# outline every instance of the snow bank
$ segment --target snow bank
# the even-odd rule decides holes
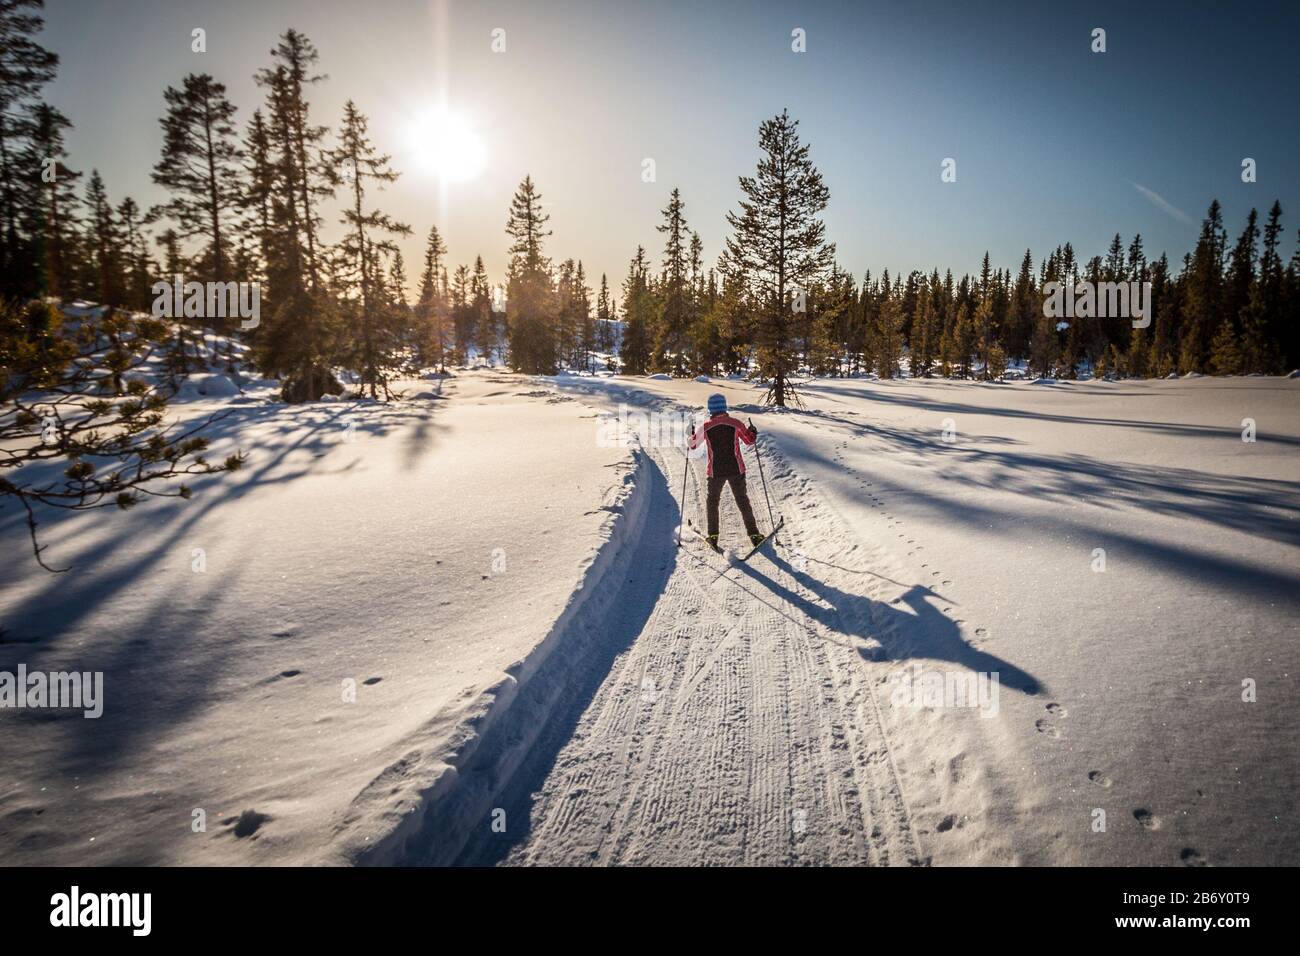
[[[580,667],[583,656],[575,646],[583,637],[598,633],[619,599],[619,583],[628,574],[635,549],[631,546],[642,534],[648,509],[648,462],[643,450],[633,449],[635,466],[601,506],[608,514],[600,533],[601,543],[589,556],[576,589],[544,640],[526,657],[507,668],[506,675],[467,704],[450,732],[440,730],[386,769],[354,800],[345,825],[350,829],[339,850],[344,861],[364,865],[428,863],[444,865],[453,862],[475,828],[489,819],[496,799],[545,727],[550,711],[566,692],[568,670]],[[558,655],[569,657],[543,679],[538,673]]]
[[[183,382],[172,401],[192,401],[201,399],[230,398],[240,396],[240,387],[226,375],[218,373],[192,373]]]
[[[404,820],[374,782],[395,764],[432,781],[451,765],[415,759],[459,752],[484,716],[529,681],[537,652],[575,597],[606,542],[636,464],[629,449],[600,447],[590,409],[520,377],[488,372],[463,375],[444,383],[398,383],[403,391],[434,390],[447,401],[308,403],[212,398],[172,406],[180,420],[198,421],[223,405],[230,412],[211,428],[213,460],[242,448],[249,460],[237,474],[196,479],[192,501],[150,499],[129,511],[42,514],[46,558],[73,571],[51,576],[33,562],[24,521],[12,509],[0,514],[0,670],[102,671],[105,703],[100,720],[1,708],[0,862],[99,865],[295,865],[356,859]],[[189,828],[195,807],[207,813],[206,833]]]

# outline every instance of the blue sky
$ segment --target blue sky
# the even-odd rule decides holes
[[[1209,199],[1219,197],[1234,238],[1252,204],[1264,215],[1275,197],[1283,203],[1288,257],[1300,225],[1300,139],[1294,117],[1300,84],[1294,62],[1300,4],[1214,4],[1028,3],[502,2],[455,0],[235,0],[219,4],[197,0],[51,0],[43,42],[62,57],[59,76],[45,93],[76,125],[69,139],[73,168],[101,170],[114,201],[128,194],[147,204],[161,197],[148,176],[158,154],[164,88],[191,72],[208,72],[226,84],[242,125],[263,97],[251,79],[282,31],[292,25],[316,42],[327,78],[312,94],[314,120],[335,127],[349,97],[370,117],[372,138],[404,175],[377,200],[416,232],[403,246],[413,282],[427,227],[436,220],[456,264],[481,254],[494,277],[504,269],[508,199],[524,173],[534,176],[551,217],[550,255],[583,259],[594,284],[604,270],[617,285],[638,242],[661,259],[660,211],[676,186],[712,264],[726,236],[725,214],[738,200],[737,176],[754,170],[759,121],[789,108],[832,192],[826,220],[842,266],[854,272],[940,267],[974,272],[986,248],[997,265],[1016,268],[1027,246],[1040,256],[1068,239],[1083,257],[1103,254],[1112,234],[1142,232],[1148,252],[1178,259],[1191,248]],[[450,185],[420,165],[411,133],[416,117],[442,101],[476,131],[487,153],[480,176]],[[946,156],[957,160],[957,182],[941,183],[939,167]],[[1258,183],[1241,183],[1242,158],[1257,160]],[[190,52],[190,30],[206,29],[208,52]],[[1089,50],[1094,27],[1107,31],[1107,53]],[[807,53],[791,52],[791,30],[806,30]],[[642,159],[655,159],[657,182],[641,182]],[[506,52],[489,49],[495,28],[505,29]]]

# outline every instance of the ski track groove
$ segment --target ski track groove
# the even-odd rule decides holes
[[[837,633],[761,583],[766,577],[811,605],[827,606],[766,551],[755,555],[753,576],[710,553],[702,542],[684,538],[672,573],[639,637],[618,657],[531,799],[529,832],[503,858],[507,864],[695,865],[910,864],[922,858],[874,686],[875,678],[846,635]],[[780,545],[803,551],[803,513],[814,493],[769,451],[771,491],[788,519]],[[832,541],[819,526],[809,551],[829,561],[852,547],[851,532],[838,520]],[[650,454],[664,475],[681,474],[678,452],[654,448]],[[725,494],[723,528],[734,537],[741,523],[733,501]],[[698,466],[691,466],[696,504],[702,500]],[[867,630],[878,635],[876,614],[868,612]]]

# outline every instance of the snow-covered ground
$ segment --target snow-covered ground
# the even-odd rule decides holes
[[[200,482],[193,501],[51,523],[47,558],[78,569],[58,577],[36,570],[15,515],[3,523],[0,667],[104,669],[109,705],[98,722],[58,712],[0,712],[0,862],[919,863],[1249,864],[1300,862],[1296,614],[1300,607],[1300,381],[1270,378],[1000,385],[935,381],[818,380],[803,387],[806,410],[764,410],[754,383],[567,375],[530,379],[487,369],[410,387],[431,394],[392,405],[335,403],[298,407],[193,397],[186,411],[234,407],[215,452],[239,445],[251,454],[246,473]],[[698,410],[715,390],[756,423],[774,510],[787,518],[781,537],[744,566],[712,553],[689,531],[677,548],[682,512],[700,521],[702,462],[688,472],[670,426],[629,449],[600,441],[617,409],[672,415]],[[769,511],[751,450],[750,493],[764,527]],[[738,518],[725,498],[723,544],[740,547]],[[207,810],[207,833],[190,833],[194,809]],[[356,704],[341,700],[343,681],[355,681]],[[1258,440],[1241,441],[1248,417]]]
[[[409,400],[391,404],[342,402],[295,406],[252,400],[188,400],[172,409],[187,418],[229,410],[215,428],[214,457],[241,448],[249,455],[244,471],[197,482],[191,502],[170,500],[49,520],[43,527],[47,562],[73,570],[52,576],[35,566],[19,515],[6,510],[0,529],[0,671],[103,671],[106,703],[98,720],[67,710],[0,710],[0,863],[281,863],[361,860],[439,778],[515,681],[506,672],[538,649],[615,532],[633,475],[629,450],[596,446],[592,411],[514,377],[482,372],[442,380],[402,383]],[[207,832],[193,832],[199,809]]]
[[[694,554],[677,563],[717,620],[687,641],[652,618],[622,666],[596,696],[533,809],[537,836],[510,850],[519,861],[604,860],[747,861],[878,859],[863,833],[894,847],[888,862],[1148,864],[1297,863],[1300,855],[1294,797],[1299,783],[1296,619],[1300,601],[1300,382],[1276,378],[1200,379],[1172,382],[1005,384],[820,380],[804,389],[807,411],[762,412],[754,385],[653,380],[580,383],[622,401],[644,402],[650,394],[700,407],[715,389],[760,424],[788,533],[775,554],[721,574],[693,572]],[[632,664],[646,641],[659,642],[658,674],[672,745],[647,730],[645,742],[608,753],[629,727],[619,701],[640,672]],[[919,668],[928,675],[998,674],[996,706],[964,707],[904,694]],[[567,806],[591,790],[599,806],[619,805],[615,823],[593,828]],[[715,768],[668,760],[662,751],[694,747],[713,753]],[[761,828],[787,824],[802,809],[802,822],[762,841]],[[769,628],[772,603],[787,622],[776,639]],[[1254,420],[1257,441],[1242,441],[1243,419]],[[839,652],[845,642],[860,645],[860,659]],[[591,784],[584,764],[603,764]]]

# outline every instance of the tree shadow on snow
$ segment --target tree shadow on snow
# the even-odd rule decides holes
[[[220,518],[222,505],[255,491],[269,494],[306,476],[350,471],[360,459],[339,436],[351,425],[354,432],[381,437],[419,418],[420,428],[407,438],[420,448],[405,450],[408,458],[427,451],[438,423],[425,421],[429,414],[405,406],[351,403],[239,406],[203,432],[212,440],[214,460],[242,445],[250,459],[239,473],[197,478],[192,500],[146,501],[128,513],[42,513],[42,533],[51,544],[45,558],[73,569],[54,575],[35,568],[22,522],[12,512],[0,519],[0,540],[18,544],[0,558],[0,577],[17,581],[41,576],[22,598],[0,604],[1,624],[12,637],[0,646],[0,669],[59,670],[98,671],[104,674],[104,713],[94,721],[48,711],[8,711],[12,728],[21,732],[44,726],[39,746],[54,785],[76,780],[81,791],[91,793],[103,774],[165,742],[170,734],[223,697],[222,673],[230,666],[244,639],[261,635],[210,633],[228,606],[252,600],[262,583],[250,579],[237,554],[223,569],[190,578],[191,545],[201,543],[203,518]],[[178,568],[186,569],[165,598],[143,603],[132,593],[156,576]],[[156,862],[152,837],[124,850],[123,863]],[[139,796],[113,812],[103,795],[85,805],[85,813],[140,812]],[[112,626],[91,633],[87,621],[113,601]]]

